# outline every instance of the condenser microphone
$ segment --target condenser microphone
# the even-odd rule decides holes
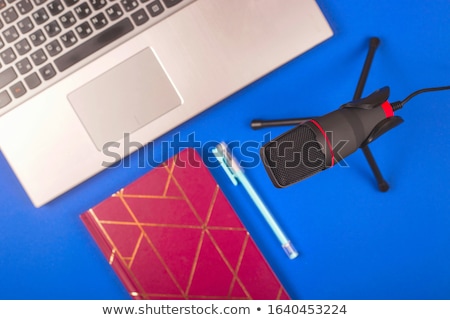
[[[361,148],[377,180],[379,189],[386,192],[390,187],[383,178],[368,146],[372,142],[385,133],[403,122],[403,119],[393,114],[412,98],[419,94],[426,92],[444,90],[450,90],[450,86],[419,89],[412,93],[403,100],[391,103],[387,101],[390,91],[388,87],[381,88],[365,98],[360,99],[376,49],[381,41],[377,37],[370,38],[369,49],[353,99],[354,100],[341,106],[339,109],[320,117],[273,120],[253,120],[250,125],[254,130],[269,126],[295,125],[297,126],[261,147],[260,155],[266,170],[271,180],[276,187],[286,187],[316,174],[341,162],[344,158]]]
[[[401,107],[398,102],[392,105],[387,101],[389,94],[389,87],[384,87],[365,98],[344,104],[339,109],[325,115],[305,120],[297,126],[264,145],[260,150],[260,154],[267,172],[271,180],[276,187],[285,187],[309,177],[331,167],[361,147],[368,144],[387,131],[404,121],[400,117],[394,116],[394,111]],[[256,121],[253,125],[257,126],[261,124]]]

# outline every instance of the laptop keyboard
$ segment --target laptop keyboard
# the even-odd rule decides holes
[[[76,70],[75,66],[79,66],[90,57],[101,49],[113,43],[126,40],[125,35],[136,34],[162,20],[192,1],[186,0],[0,0],[0,111],[23,101]]]

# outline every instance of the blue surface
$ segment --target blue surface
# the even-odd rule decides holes
[[[372,175],[360,150],[347,158],[348,168],[336,167],[285,189],[274,189],[261,164],[246,169],[246,174],[300,252],[300,256],[293,262],[287,259],[273,235],[242,189],[234,188],[220,169],[212,171],[291,296],[296,299],[450,299],[450,164],[450,91],[425,94],[414,99],[397,113],[405,119],[405,123],[372,144],[372,150],[391,188],[386,194],[377,191]],[[248,123],[255,118],[267,119],[322,115],[351,100],[366,55],[368,39],[372,36],[380,37],[381,43],[374,60],[364,95],[386,85],[391,87],[391,101],[401,100],[412,91],[425,87],[450,85],[450,0],[421,1],[394,1],[318,0],[335,33],[334,37],[162,137],[144,150],[162,159],[162,142],[172,140],[177,133],[186,141],[191,134],[203,144],[212,141],[255,141],[260,145],[269,133],[273,138],[289,128],[278,128],[252,131]],[[33,207],[4,159],[0,156],[0,298],[7,299],[129,299],[128,295],[81,223],[79,214],[149,170],[149,166],[139,169],[139,155],[135,154],[128,158],[132,167],[109,169],[39,210]]]

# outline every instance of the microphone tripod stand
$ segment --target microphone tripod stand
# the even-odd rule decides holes
[[[353,101],[357,100],[361,98],[376,50],[380,42],[379,38],[374,37],[370,39],[368,52],[356,88],[353,98]],[[379,191],[385,192],[389,190],[389,185],[384,178],[370,149],[368,145],[372,140],[360,146],[377,182]],[[257,129],[265,127],[276,126],[297,125],[304,121],[310,120],[312,118],[295,118],[291,119],[269,120],[252,120],[251,125],[252,129]],[[394,127],[402,122],[401,118],[395,117],[395,123],[391,123],[390,128]]]

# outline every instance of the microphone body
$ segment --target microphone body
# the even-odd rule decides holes
[[[389,96],[389,88],[385,87],[365,98],[342,105],[339,109],[322,116],[309,119],[264,145],[260,152],[265,168],[275,187],[285,187],[309,177],[334,165],[361,147],[381,127],[394,115],[392,105],[386,100]],[[380,135],[388,130],[381,130]]]

